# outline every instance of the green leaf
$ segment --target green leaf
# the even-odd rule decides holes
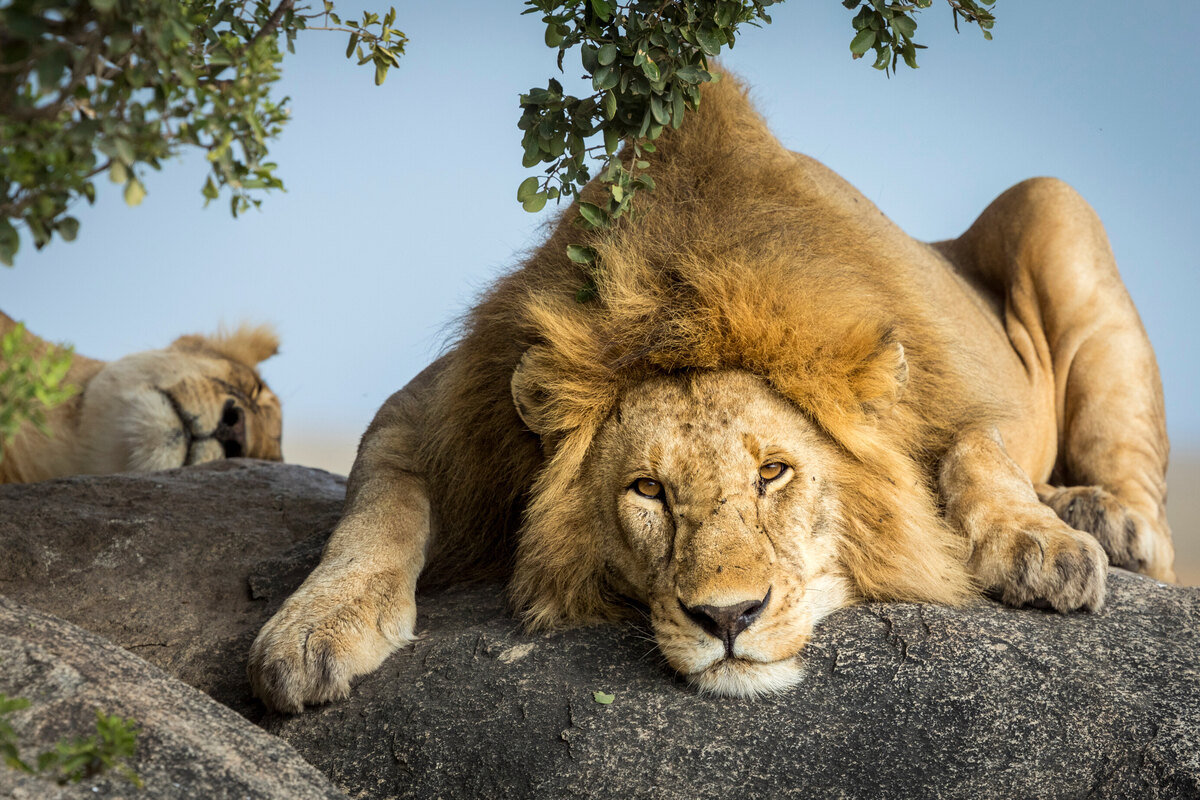
[[[133,146],[128,140],[122,137],[118,137],[113,142],[117,156],[126,166],[131,166],[134,162],[135,158],[135,154]]]
[[[382,85],[385,81],[389,66],[381,61],[377,61],[376,64],[374,81],[377,86]]]
[[[708,78],[708,73],[701,68],[689,65],[686,65],[675,70],[675,76],[685,83],[695,85],[703,82]]]
[[[878,70],[885,70],[891,62],[892,56],[892,46],[886,45],[877,50],[877,57],[875,63],[871,66]]]
[[[569,244],[566,249],[567,255],[572,262],[583,264],[592,264],[596,259],[596,251],[591,247],[574,244]]]
[[[562,43],[564,37],[558,23],[551,23],[547,25],[544,38],[547,47],[556,48]]]
[[[7,217],[0,216],[0,262],[6,266],[13,267],[13,260],[19,248],[20,241],[18,233]]]
[[[652,95],[650,99],[650,108],[656,122],[662,125],[667,125],[671,119],[661,100],[660,96],[656,95]]]
[[[603,22],[608,22],[611,16],[614,6],[613,0],[591,0],[591,5],[593,10],[597,17]]]
[[[56,87],[68,62],[68,51],[64,49],[54,49],[49,52],[37,62],[37,73],[41,91],[46,94]]]
[[[131,176],[125,188],[124,195],[124,199],[128,206],[133,207],[140,205],[144,198],[146,193],[143,185],[136,177]]]
[[[697,40],[704,52],[708,55],[715,56],[719,54],[721,48],[727,44],[727,38],[724,31],[709,25],[705,25],[696,31],[696,36]]]
[[[612,120],[616,114],[617,108],[617,102],[615,94],[609,91],[605,93],[602,103],[603,112],[606,120]]]
[[[538,191],[539,181],[537,177],[532,176],[525,179],[520,185],[517,192],[517,201],[524,203],[530,197]]]
[[[590,227],[597,229],[602,229],[609,226],[610,222],[606,213],[596,205],[588,202],[580,202],[579,207],[580,215]]]
[[[917,23],[909,17],[903,14],[897,14],[892,21],[892,27],[906,38],[911,38],[915,33],[917,27]]]
[[[674,92],[672,101],[673,105],[671,113],[671,123],[673,128],[677,129],[681,126],[685,112],[685,103],[683,93],[678,90]]]
[[[859,32],[854,38],[851,43],[850,48],[854,58],[859,58],[875,43],[876,37],[876,32],[869,28]]]
[[[59,221],[56,225],[56,229],[64,241],[71,242],[76,238],[80,223],[76,218],[68,216]]]
[[[619,146],[621,137],[617,130],[611,127],[606,127],[603,134],[606,153],[611,156],[616,152]]]
[[[609,694],[602,691],[594,691],[593,694],[594,701],[599,704],[606,705],[612,704],[615,698],[615,694]]]
[[[618,52],[616,46],[610,43],[606,43],[599,49],[597,58],[600,65],[605,66],[612,64],[616,57]]]
[[[614,88],[617,84],[620,78],[618,70],[615,67],[611,66],[602,66],[593,74],[593,84],[595,89],[599,91],[606,91]]]
[[[600,66],[598,58],[598,50],[590,44],[584,43],[580,47],[581,61],[585,71],[589,74],[593,74]]]
[[[546,192],[538,192],[525,199],[522,203],[524,210],[531,213],[535,213],[541,211],[547,203],[547,196]]]

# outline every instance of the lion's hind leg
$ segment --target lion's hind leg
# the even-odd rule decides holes
[[[1043,484],[1037,487],[1038,497],[1072,528],[1092,534],[1105,550],[1111,564],[1169,581],[1175,579],[1169,566],[1174,558],[1169,531],[1162,531],[1141,513],[1122,502],[1117,496],[1100,486],[1055,487]]]
[[[1139,316],[1122,281],[1101,222],[1088,204],[1067,183],[1038,177],[1018,184],[997,198],[962,237],[948,247],[956,263],[1004,296],[1004,326],[1030,372],[1050,384],[1058,433],[1057,459],[1053,472],[1057,488],[1043,487],[1038,494],[1067,524],[1096,536],[1114,565],[1140,571],[1160,579],[1173,580],[1171,534],[1165,511],[1168,446],[1161,381],[1154,353]]]

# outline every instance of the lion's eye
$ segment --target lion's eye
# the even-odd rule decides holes
[[[663,490],[662,484],[650,478],[638,478],[631,486],[638,494],[651,499],[657,499],[662,496]]]
[[[762,480],[767,481],[771,481],[776,479],[783,475],[787,469],[786,465],[780,462],[770,462],[759,467],[759,475]]]

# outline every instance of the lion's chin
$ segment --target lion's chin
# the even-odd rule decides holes
[[[752,699],[784,691],[796,685],[802,678],[803,672],[797,659],[791,658],[770,662],[759,662],[736,658],[722,658],[704,670],[687,676],[690,683],[702,693],[722,696]]]

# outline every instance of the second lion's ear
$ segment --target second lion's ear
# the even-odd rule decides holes
[[[527,349],[513,373],[510,384],[513,402],[518,414],[526,426],[534,433],[544,437],[549,431],[546,408],[548,399],[546,392],[541,387],[538,379],[540,355],[545,348],[535,346]]]
[[[272,327],[268,325],[255,326],[244,323],[232,331],[223,329],[214,335],[204,335],[194,334],[180,337],[173,342],[169,349],[186,352],[205,352],[215,354],[241,363],[252,368],[262,361],[276,354],[279,348],[279,338]]]

